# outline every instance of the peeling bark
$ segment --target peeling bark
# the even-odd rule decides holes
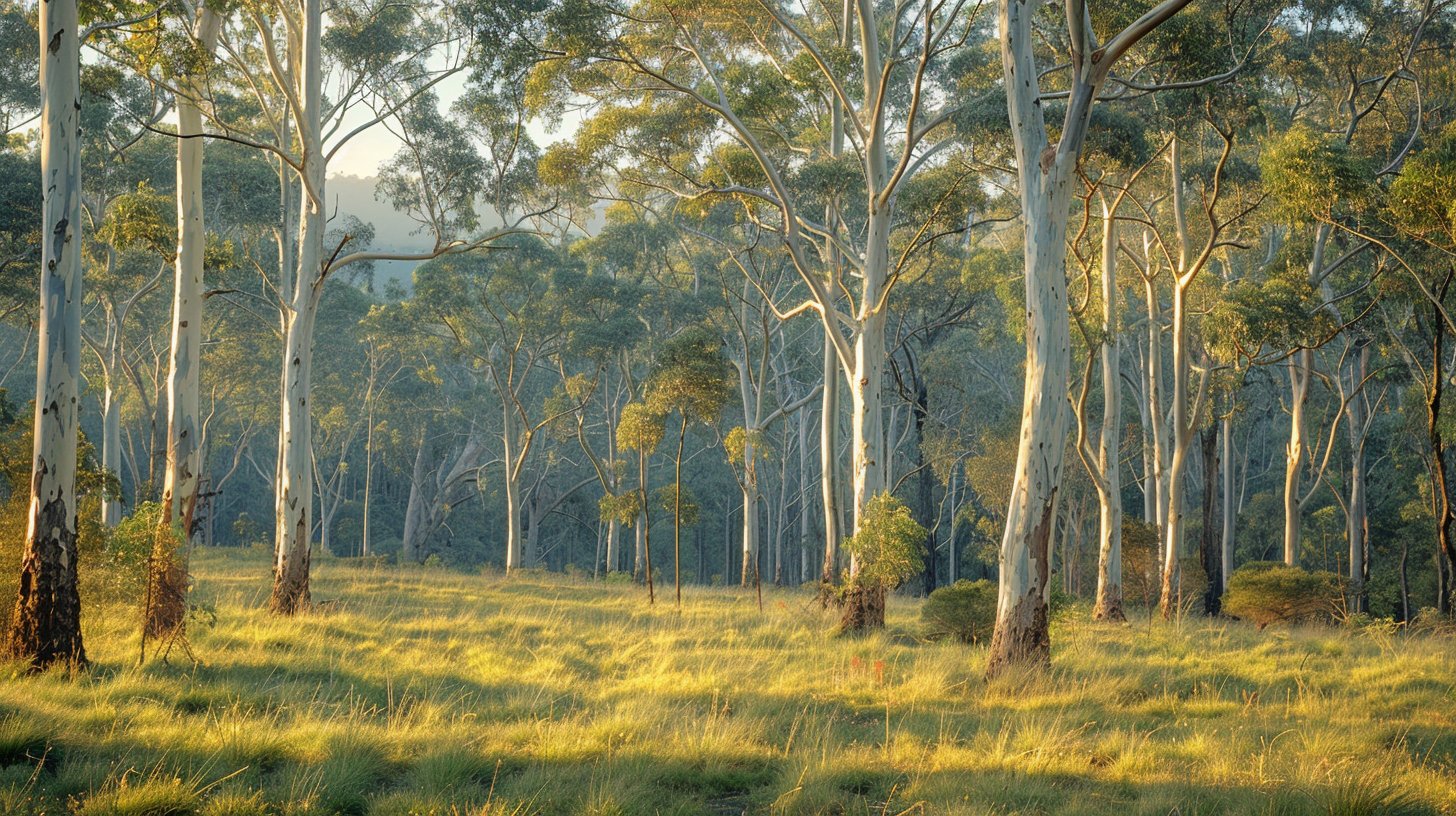
[[[41,153],[43,219],[37,371],[31,492],[27,533],[21,564],[18,596],[4,652],[38,669],[60,662],[85,667],[87,660],[82,638],[78,590],[75,487],[78,433],[78,390],[80,382],[82,288],[81,247],[81,193],[78,10],[76,0],[47,0],[40,4]]]

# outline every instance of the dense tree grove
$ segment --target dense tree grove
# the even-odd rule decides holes
[[[567,573],[643,584],[643,602],[683,604],[682,585],[811,585],[852,630],[883,624],[884,596],[988,578],[999,586],[989,671],[1049,660],[1048,605],[1054,593],[1087,598],[1099,620],[1123,621],[1133,605],[1164,615],[1216,614],[1233,571],[1257,561],[1338,574],[1347,612],[1405,621],[1450,612],[1456,589],[1456,396],[1456,4],[1426,0],[1087,2],[856,0],[839,5],[752,0],[254,0],[241,4],[0,0],[0,196],[0,382],[11,406],[35,396],[30,426],[6,407],[6,649],[33,664],[84,663],[88,558],[102,562],[117,528],[149,519],[141,629],[166,644],[185,638],[192,546],[259,547],[274,553],[272,611],[287,616],[314,604],[309,575],[335,559]]]

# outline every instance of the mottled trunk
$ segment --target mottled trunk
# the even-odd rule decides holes
[[[82,306],[79,52],[77,3],[73,0],[48,0],[39,4],[41,116],[40,120],[43,209],[37,372],[32,469],[27,533],[22,557],[18,594],[5,652],[37,669],[59,662],[86,665],[77,588],[76,483],[78,395],[82,346],[80,323]]]
[[[1036,71],[1032,18],[1035,7],[1011,0],[1003,0],[1000,13],[1002,55],[1009,114],[1016,152],[1023,230],[1027,354],[1019,446],[999,560],[1000,578],[996,624],[989,651],[987,674],[993,677],[1013,664],[1048,665],[1050,649],[1045,593],[1048,587],[1050,548],[1067,438],[1070,332],[1066,293],[1065,252],[1074,173],[1097,88],[1087,74],[1074,73],[1061,141],[1049,145]]]

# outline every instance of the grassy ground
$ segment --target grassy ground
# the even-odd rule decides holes
[[[1051,673],[984,682],[984,648],[917,642],[918,602],[904,598],[891,605],[889,630],[859,640],[832,637],[833,620],[798,592],[765,592],[762,614],[750,595],[733,590],[688,589],[681,615],[668,603],[648,610],[642,590],[541,575],[513,579],[323,561],[316,566],[317,612],[285,621],[265,614],[268,562],[257,553],[209,552],[196,557],[197,596],[216,611],[216,623],[192,635],[198,660],[137,668],[133,610],[89,611],[86,636],[96,669],[86,676],[0,674],[0,812],[167,814],[320,813],[397,814],[1120,814],[1456,814],[1456,643],[1448,638],[1327,630],[1259,633],[1235,623],[1095,625],[1076,609],[1056,621]]]

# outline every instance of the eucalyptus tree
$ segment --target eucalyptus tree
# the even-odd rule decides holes
[[[1142,40],[1171,21],[1190,0],[1163,0],[1131,20],[1124,10],[1076,0],[1065,5],[1065,16],[1056,27],[1054,54],[1039,46],[1033,21],[1038,5],[1002,0],[999,5],[1004,88],[1010,117],[1022,218],[1027,324],[1026,377],[1017,461],[1001,551],[1001,579],[988,673],[994,675],[1012,663],[1047,663],[1050,652],[1046,610],[1051,542],[1062,473],[1068,413],[1063,402],[1069,386],[1070,344],[1066,273],[1067,238],[1076,178],[1094,113],[1108,95],[1143,94],[1172,87],[1194,87],[1227,79],[1240,69],[1244,55],[1232,49],[1243,45],[1229,36],[1228,70],[1193,79],[1173,77],[1160,86],[1155,79],[1179,63],[1164,52],[1130,69],[1126,78],[1114,74]],[[1056,141],[1049,136],[1047,99],[1065,99]],[[1043,93],[1044,81],[1058,89]],[[1105,40],[1098,37],[1099,27],[1109,33]]]
[[[21,566],[19,592],[4,651],[38,669],[61,661],[83,666],[87,663],[80,623],[80,603],[77,591],[76,484],[80,366],[83,348],[79,323],[83,306],[81,264],[80,47],[79,12],[76,0],[54,0],[41,4],[38,29],[41,54],[39,77],[41,100],[40,129],[43,190],[40,302],[37,336],[38,349],[30,509]]]
[[[512,30],[505,14],[490,4],[389,3],[364,0],[334,5],[325,16],[321,0],[282,0],[239,8],[221,22],[208,87],[226,86],[241,98],[241,103],[199,105],[210,138],[231,140],[267,151],[278,162],[285,193],[285,221],[278,233],[279,280],[274,286],[283,344],[275,521],[275,585],[270,607],[283,615],[307,607],[312,498],[310,402],[313,339],[320,299],[330,276],[354,264],[376,260],[422,260],[480,248],[501,234],[497,229],[474,236],[449,232],[472,220],[459,211],[444,213],[421,204],[438,191],[427,189],[439,174],[421,174],[424,188],[414,190],[416,212],[449,217],[430,223],[434,246],[420,253],[373,252],[348,230],[330,248],[326,183],[329,163],[356,137],[388,122],[407,127],[410,114],[421,116],[433,88],[447,78],[474,69],[475,77],[488,85],[495,76],[493,68],[520,52],[507,46]]]
[[[730,364],[723,354],[721,339],[705,328],[694,327],[671,339],[657,355],[648,388],[648,403],[654,412],[663,416],[675,411],[679,414],[680,421],[674,466],[672,501],[674,520],[674,585],[677,605],[681,607],[681,530],[683,518],[683,491],[681,475],[684,442],[689,421],[709,424],[717,420],[731,393]]]
[[[1346,298],[1335,290],[1336,276],[1364,254],[1380,250],[1382,242],[1363,228],[1378,189],[1396,175],[1422,133],[1425,115],[1422,89],[1431,71],[1422,65],[1426,43],[1440,35],[1437,17],[1444,10],[1439,3],[1419,2],[1394,4],[1354,3],[1337,7],[1300,5],[1301,14],[1285,15],[1289,53],[1281,67],[1291,77],[1284,94],[1270,101],[1283,119],[1284,135],[1271,141],[1262,165],[1279,217],[1295,231],[1293,236],[1307,243],[1305,271],[1309,285],[1317,291],[1337,325],[1347,319],[1334,306]],[[1287,359],[1291,414],[1285,465],[1284,510],[1284,561],[1292,565],[1299,561],[1301,515],[1305,507],[1302,478],[1310,460],[1304,410],[1315,368],[1315,344],[1298,346]],[[1364,288],[1362,281],[1353,281],[1345,289]]]
[[[535,566],[537,553],[526,551],[522,534],[523,482],[526,468],[546,428],[579,411],[591,398],[597,384],[597,368],[578,378],[560,379],[563,360],[572,350],[573,333],[595,318],[573,296],[585,280],[565,252],[531,237],[512,238],[493,253],[443,258],[421,267],[416,274],[416,300],[444,337],[490,384],[501,406],[500,457],[506,506],[506,570]],[[547,398],[553,381],[564,390],[566,399],[557,403]]]
[[[821,7],[793,7],[775,2],[667,4],[648,0],[637,3],[570,3],[549,19],[552,34],[544,46],[562,57],[544,64],[532,81],[537,95],[560,106],[585,97],[602,103],[569,145],[558,146],[558,162],[610,167],[613,195],[662,196],[689,210],[728,200],[770,239],[782,245],[802,286],[797,304],[771,304],[781,320],[808,313],[820,317],[851,400],[851,494],[856,520],[872,496],[884,492],[887,456],[883,412],[888,301],[906,261],[891,255],[891,236],[901,230],[915,236],[924,226],[896,217],[897,196],[954,141],[951,122],[956,109],[953,59],[978,47],[985,34],[967,2],[904,4],[886,10],[868,2],[850,5],[844,18]],[[851,148],[841,156],[831,146],[843,139]],[[837,407],[826,403],[826,416],[837,415]]]

